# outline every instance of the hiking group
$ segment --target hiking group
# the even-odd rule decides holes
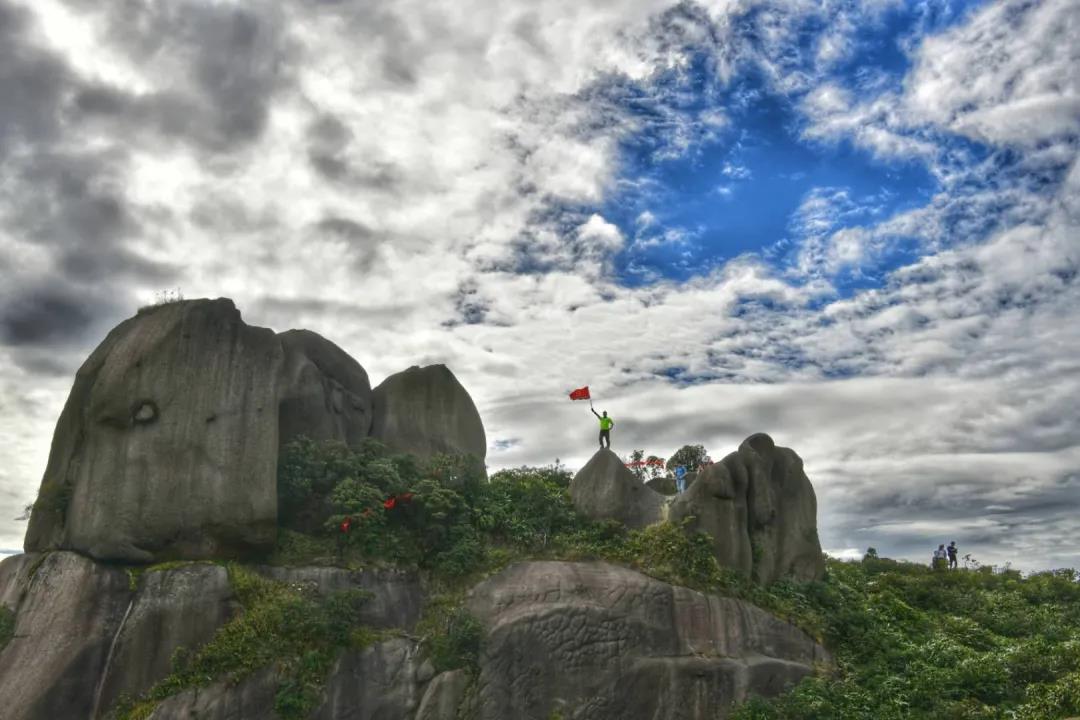
[[[952,541],[947,548],[943,543],[933,552],[932,561],[932,566],[934,570],[955,569],[958,567],[957,557],[958,555],[958,549],[955,541]]]

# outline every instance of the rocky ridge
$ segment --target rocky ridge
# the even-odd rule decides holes
[[[484,456],[486,443],[481,418],[467,392],[445,366],[406,369],[372,390],[364,368],[333,343],[307,330],[281,333],[245,325],[231,300],[181,302],[146,310],[115,328],[80,369],[60,420],[25,544],[28,552],[0,562],[0,604],[14,616],[14,638],[0,650],[0,695],[4,720],[105,719],[122,697],[142,695],[172,671],[177,654],[198,650],[244,613],[225,561],[248,560],[247,569],[289,587],[308,587],[319,595],[358,590],[368,595],[356,621],[381,633],[367,646],[344,650],[336,657],[309,717],[330,720],[358,717],[415,720],[523,718],[698,720],[721,718],[751,694],[773,695],[830,662],[829,653],[801,630],[748,603],[682,588],[606,562],[520,562],[471,587],[463,607],[480,624],[485,642],[474,667],[437,672],[414,630],[431,595],[422,577],[405,571],[251,565],[273,545],[278,521],[276,470],[279,448],[299,435],[354,444],[373,436],[396,450],[426,456],[442,451]],[[569,491],[582,513],[640,528],[670,515],[710,534],[721,562],[766,582],[789,574],[806,580],[821,575],[813,493],[796,454],[757,434],[672,500],[639,483],[610,451],[601,451],[576,476]],[[157,703],[149,717],[163,719],[237,720],[274,717],[282,670],[273,663],[243,677],[184,689]],[[131,564],[174,559],[193,561],[141,569]]]

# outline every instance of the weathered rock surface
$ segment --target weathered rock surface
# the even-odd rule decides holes
[[[174,652],[181,647],[193,653],[210,640],[218,629],[228,621],[238,609],[225,567],[211,564],[194,564],[168,570],[150,571],[142,576],[135,599],[117,635],[112,655],[106,668],[98,703],[101,710],[109,709],[122,694],[136,697],[170,674]]]
[[[627,569],[602,563],[531,562],[514,565],[472,589],[467,607],[488,629],[478,684],[477,717],[483,720],[547,720],[556,711],[576,720],[711,720],[726,717],[731,706],[754,694],[767,696],[776,694],[813,671],[816,664],[831,662],[827,652],[804,632],[758,608],[742,602],[672,586]]]
[[[415,641],[402,638],[394,638],[358,651],[348,651],[341,656],[336,663],[324,693],[324,701],[312,716],[314,720],[351,720],[358,717],[367,720],[401,720],[412,717],[420,701],[420,686],[417,679],[419,648]]]
[[[700,471],[698,480],[672,503],[668,518],[676,522],[693,516],[692,528],[704,531],[713,538],[717,558],[722,565],[740,570],[762,583],[769,583],[788,576],[801,580],[821,579],[825,571],[816,524],[816,496],[798,455],[789,448],[778,447],[767,434],[755,434],[746,439],[734,453]]]
[[[301,435],[317,440],[337,440],[356,446],[369,436],[372,422],[373,396],[367,373],[361,365],[338,346],[314,332],[303,330],[291,330],[278,335],[284,352],[283,383],[279,407],[279,443],[283,445]]]
[[[36,562],[41,556],[35,553],[28,553],[8,557],[0,561],[0,604],[13,612],[17,610],[29,586],[29,576]]]
[[[352,571],[338,568],[322,567],[285,567],[263,566],[255,569],[261,574],[271,579],[291,584],[310,584],[320,592],[326,594],[351,589],[357,589],[371,593],[371,597],[362,605],[360,619],[364,624],[378,628],[401,628],[410,630],[415,627],[423,608],[423,594],[418,575],[414,573],[385,569]]]
[[[22,597],[15,609],[14,638],[0,654],[0,711],[5,720],[50,720],[54,718],[90,718],[93,712],[102,671],[114,637],[132,598],[124,570],[105,567],[74,553],[58,552],[43,556],[16,557],[4,561],[0,580],[6,577],[8,586],[0,589],[3,598]]]
[[[230,299],[179,302],[145,309],[113,330],[81,367],[55,431],[50,456],[26,537],[26,550],[72,549],[100,559],[134,561],[173,558],[233,557],[272,546],[275,536],[278,429],[277,404],[282,355],[281,344],[271,330],[246,326]]]
[[[484,461],[486,455],[486,435],[478,412],[469,394],[445,365],[433,365],[421,368],[415,366],[386,378],[374,391],[374,417],[372,435],[395,451],[409,453],[426,458],[438,453],[467,454]]]
[[[640,481],[611,449],[601,448],[575,476],[571,482],[569,489],[572,500],[579,511],[591,518],[617,520],[633,528],[641,528],[661,520],[664,497]]]
[[[469,677],[465,670],[454,670],[438,674],[428,685],[421,700],[416,716],[416,720],[458,720],[458,712],[464,698],[469,682]]]
[[[151,714],[148,720],[273,720],[275,700],[278,688],[278,676],[272,668],[267,668],[235,684],[220,682],[205,687],[188,690],[171,697],[159,704]]]

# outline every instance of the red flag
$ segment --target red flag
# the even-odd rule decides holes
[[[340,524],[340,528],[342,533],[348,533],[351,527],[352,521],[352,517],[346,517],[342,523]]]
[[[589,387],[587,386],[574,390],[569,394],[570,400],[590,400],[591,396],[589,391]]]
[[[397,498],[393,494],[383,502],[384,509],[389,510],[393,509],[396,505]]]

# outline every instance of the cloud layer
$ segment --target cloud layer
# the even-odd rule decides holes
[[[17,99],[0,105],[0,431],[0,546],[18,547],[24,526],[12,520],[33,497],[73,371],[109,328],[165,288],[181,287],[187,297],[230,295],[254,324],[317,330],[349,350],[377,380],[413,363],[447,362],[470,389],[487,423],[492,466],[586,461],[593,441],[592,416],[564,399],[567,390],[588,382],[617,421],[616,447],[666,454],[685,442],[702,442],[718,457],[752,432],[766,431],[801,454],[818,491],[822,542],[835,553],[875,545],[881,553],[922,559],[933,545],[953,539],[981,560],[1030,567],[1077,564],[1080,463],[1078,284],[1080,205],[1080,3],[997,2],[959,13],[911,12],[901,3],[635,2],[460,3],[443,7],[420,2],[174,3],[0,0],[0,97]],[[693,260],[705,229],[664,224],[665,176],[640,170],[685,162],[718,176],[713,203],[730,203],[766,173],[738,163],[745,109],[768,100],[792,114],[783,131],[815,152],[857,152],[883,168],[919,166],[935,186],[920,202],[895,206],[892,187],[813,186],[770,242],[705,264]],[[630,196],[651,207],[621,223],[613,203]],[[713,169],[707,148],[733,148]],[[869,62],[883,42],[894,60]]]

